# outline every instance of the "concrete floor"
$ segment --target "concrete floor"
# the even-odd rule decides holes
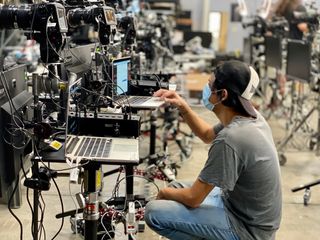
[[[320,177],[320,159],[313,152],[306,150],[298,150],[290,149],[290,144],[289,147],[285,152],[287,159],[287,163],[281,167],[282,177],[283,203],[283,214],[281,227],[277,234],[277,240],[309,240],[320,239],[320,185],[313,187],[311,201],[308,206],[303,206],[303,190],[292,194],[291,189],[296,186],[316,180]],[[206,159],[208,145],[204,145],[198,139],[194,139],[193,155],[181,165],[181,169],[178,170],[178,179],[183,180],[193,180],[198,174]],[[55,187],[52,183],[51,189],[47,192],[43,192],[43,197],[46,204],[44,223],[47,239],[51,239],[59,228],[62,220],[55,219],[55,215],[61,212],[61,208]],[[15,240],[19,239],[19,225],[10,214],[5,205],[0,205],[0,239],[9,240]],[[25,240],[32,239],[30,231],[31,225],[31,212],[26,201],[26,189],[22,187],[23,199],[23,203],[21,208],[13,210],[22,222],[24,231],[23,234]],[[81,186],[74,184],[71,185],[69,190],[68,178],[57,178],[57,182],[63,198],[64,206],[65,210],[74,209],[74,204],[70,195],[79,192]],[[273,117],[269,122],[273,130],[274,135],[276,142],[284,136],[284,121]],[[69,219],[66,218],[61,233],[54,239],[82,239],[81,236],[73,234],[70,227]],[[108,197],[115,182],[115,177],[113,176],[104,178],[105,191],[104,189],[103,197]],[[145,232],[137,234],[136,239],[147,240],[156,240],[160,237],[147,228]],[[202,108],[195,108],[197,112],[209,122],[215,123],[217,121],[214,116]],[[116,239],[128,239],[123,233],[120,225],[116,230]],[[145,138],[143,141],[144,146],[148,146],[148,142]],[[105,171],[112,168],[109,166],[104,166]],[[50,166],[59,168],[62,164]],[[307,149],[303,144],[302,139],[302,148]],[[43,233],[41,239],[45,239]]]

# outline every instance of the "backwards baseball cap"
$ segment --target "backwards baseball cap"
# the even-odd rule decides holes
[[[240,102],[244,109],[250,116],[255,117],[257,116],[255,109],[250,101],[256,90],[258,86],[259,82],[259,77],[256,71],[250,66],[242,62],[234,60],[230,60],[232,61],[227,61],[218,66],[214,72],[215,76],[215,85],[222,89],[224,88],[231,91],[237,95]]]

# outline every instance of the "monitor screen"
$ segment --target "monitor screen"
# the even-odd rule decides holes
[[[308,82],[310,81],[311,65],[311,46],[310,44],[303,41],[295,40],[290,40],[288,41],[287,50],[287,75],[290,79]]]
[[[266,65],[270,67],[273,67],[277,69],[281,69],[282,65],[282,42],[281,38],[272,36],[265,36],[265,46],[266,50],[265,51],[266,61]]]
[[[118,59],[113,61],[113,75],[112,73],[113,79],[114,89],[115,95],[118,95],[125,94],[128,92],[128,88],[130,77],[130,58],[121,58],[123,59]]]

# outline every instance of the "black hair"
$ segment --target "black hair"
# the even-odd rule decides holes
[[[221,103],[224,105],[233,109],[237,112],[243,115],[248,115],[248,114],[243,107],[239,99],[238,94],[231,90],[223,81],[225,77],[225,75],[222,70],[221,64],[214,69],[213,73],[215,76],[215,80],[213,85],[212,86],[212,90],[213,90],[217,91],[218,90],[225,89],[228,91],[228,95],[227,99],[223,100]],[[221,100],[223,97],[223,91],[218,91],[217,95]]]

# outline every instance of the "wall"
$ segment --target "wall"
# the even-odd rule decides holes
[[[218,0],[212,0],[211,2],[210,11],[228,12],[229,16],[228,26],[227,37],[227,43],[226,52],[241,51],[242,51],[243,47],[243,38],[249,35],[249,29],[243,29],[241,22],[231,22],[230,19],[230,14],[231,4],[233,3],[237,3],[237,1],[229,0],[220,1]],[[257,7],[257,0],[248,0],[246,1],[248,9],[251,12],[255,12]]]
[[[221,11],[230,13],[230,7],[231,3],[236,3],[236,0],[209,0],[207,3],[206,0],[180,0],[181,5],[183,10],[192,10],[192,19],[193,23],[192,28],[195,31],[207,31],[204,27],[206,24],[203,23],[203,19],[204,11],[203,6],[205,3],[209,5],[208,12],[213,11]],[[230,22],[229,20],[228,24],[227,41],[227,46],[226,50],[227,52],[239,50],[242,51],[242,38],[248,35],[248,31],[244,31],[240,23],[236,22]],[[246,0],[249,9],[255,11],[258,0]]]
[[[181,6],[182,6],[182,10],[187,10],[192,11],[192,22],[193,20],[192,29],[194,31],[198,31],[202,30],[202,22],[203,4],[204,0],[180,0]]]
[[[227,45],[226,50],[227,52],[238,51],[242,51],[243,47],[243,38],[249,35],[250,29],[243,29],[241,23],[237,22],[230,22],[230,17],[229,17],[227,37]],[[183,10],[192,10],[192,29],[195,31],[205,31],[205,24],[203,24],[203,19],[204,11],[203,6],[206,0],[180,0],[181,5]],[[221,11],[230,13],[231,4],[238,2],[235,0],[209,0],[209,11]],[[246,3],[249,10],[249,15],[255,14],[257,8],[262,4],[263,0],[245,0]],[[318,8],[320,8],[320,0],[302,0],[305,2],[310,2],[315,1]],[[274,3],[278,0],[273,0]]]
[[[243,38],[248,36],[250,29],[243,29],[241,23],[237,22],[230,22],[230,19],[228,23],[227,42],[226,52],[238,51],[242,51],[243,45]],[[183,10],[192,10],[193,30],[198,31],[204,30],[203,18],[204,12],[203,5],[206,0],[180,0],[181,5]],[[235,0],[209,0],[209,11],[221,11],[230,13],[230,4],[238,2]],[[247,6],[251,15],[255,13],[257,8],[262,4],[263,0],[245,0]],[[320,0],[316,0],[316,6],[320,6]],[[315,0],[304,0],[304,2],[309,2]],[[272,1],[275,2],[276,0]]]

